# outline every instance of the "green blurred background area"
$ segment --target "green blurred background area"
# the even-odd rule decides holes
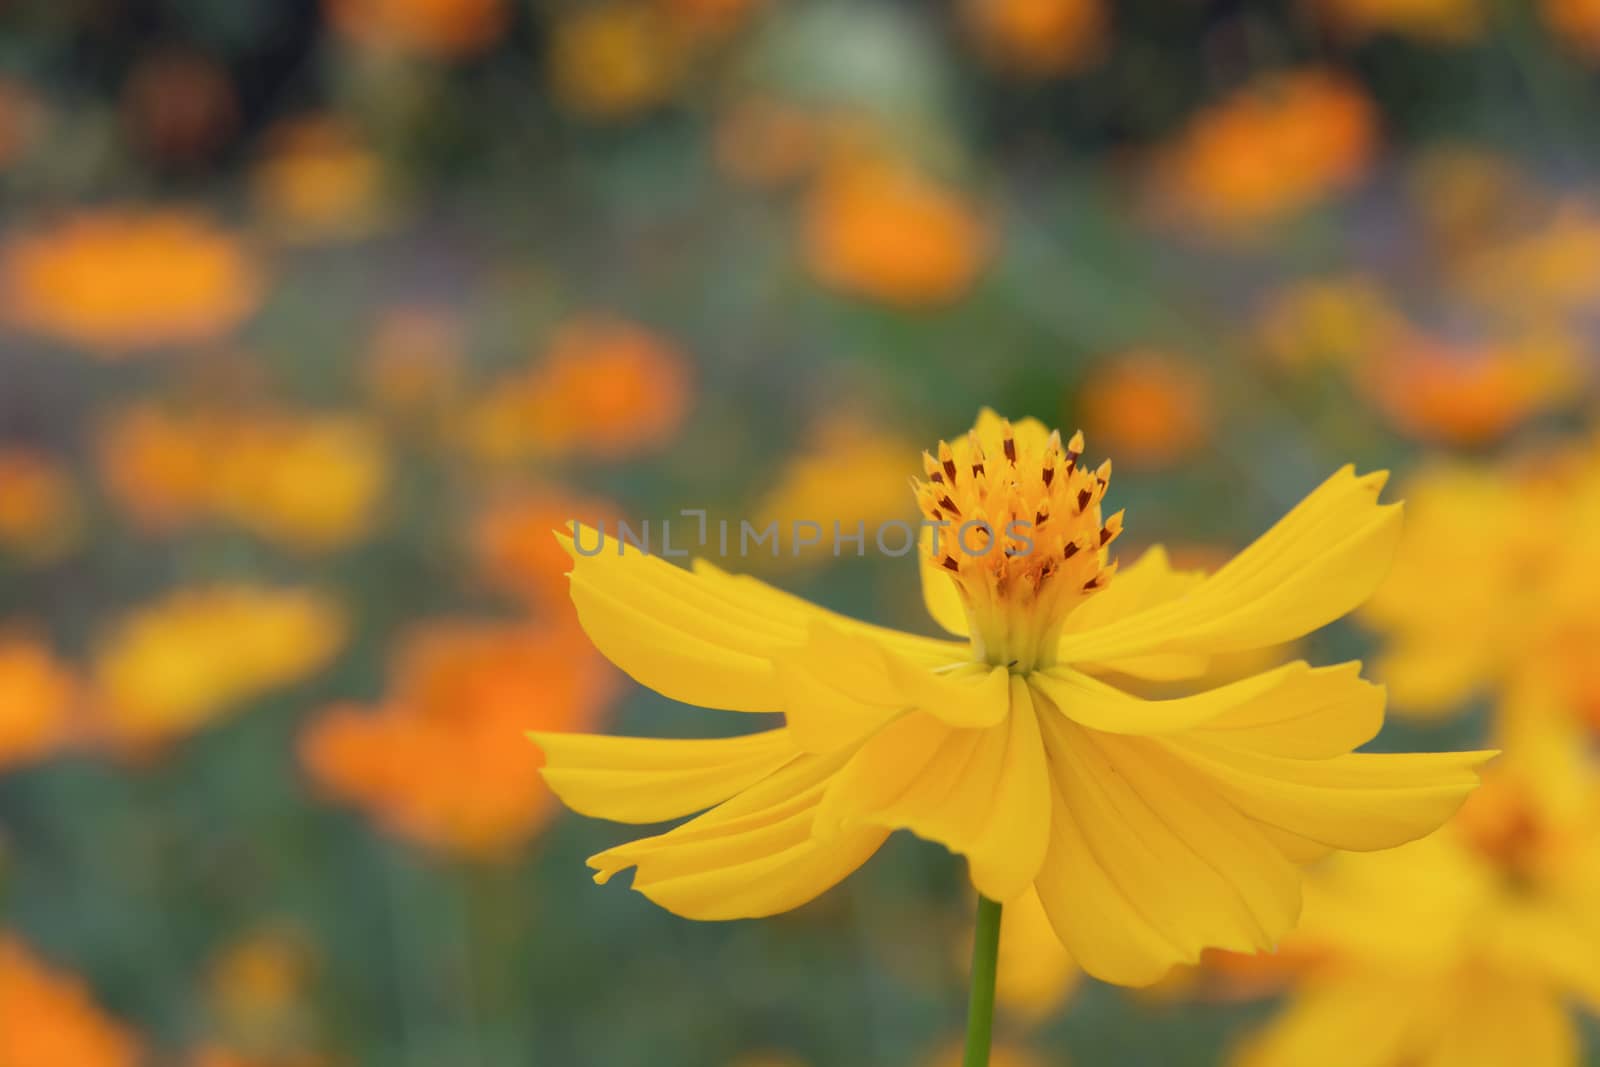
[[[228,0],[0,0],[0,1067],[944,1067],[962,1027],[972,900],[961,861],[904,833],[852,880],[798,911],[763,922],[689,923],[589,874],[583,859],[635,834],[563,811],[542,783],[527,729],[718,737],[749,725],[642,691],[594,652],[576,624],[552,530],[572,522],[687,518],[867,525],[913,520],[920,450],[964,432],[982,406],[1088,434],[1089,456],[1115,461],[1111,508],[1127,507],[1124,558],[1162,542],[1184,566],[1215,567],[1345,462],[1411,476],[1445,463],[1515,483],[1593,462],[1600,282],[1600,4],[1591,0]],[[1147,994],[1115,990],[1041,957],[1002,988],[1003,1067],[1224,1064],[1290,987],[1204,969]],[[823,548],[716,561],[855,616],[928,633],[913,560],[834,554]],[[1466,687],[1441,712],[1392,720],[1375,747],[1467,748],[1491,736],[1498,690]],[[1383,627],[1340,623],[1291,650],[1319,662],[1385,655]],[[1580,660],[1600,661],[1596,612],[1551,599],[1520,617],[1559,619]],[[1576,553],[1599,528],[1530,516],[1520,527]],[[1600,678],[1582,675],[1567,701],[1600,729]],[[1524,611],[1483,593],[1485,616]]]

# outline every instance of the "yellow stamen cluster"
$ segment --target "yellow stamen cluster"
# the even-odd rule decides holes
[[[1064,447],[1058,430],[1039,442],[1018,438],[1007,420],[987,449],[975,431],[954,446],[940,441],[937,456],[924,452],[926,481],[912,481],[919,505],[937,535],[924,541],[933,563],[951,576],[960,591],[977,659],[1023,671],[1050,663],[1065,618],[1082,601],[1108,584],[1117,566],[1107,562],[1107,548],[1122,531],[1122,511],[1101,522],[1101,504],[1112,469],[1109,460],[1092,472],[1078,465],[1085,445],[1080,431]]]

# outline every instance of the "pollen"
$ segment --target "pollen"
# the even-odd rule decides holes
[[[1112,471],[1109,460],[1092,470],[1081,464],[1085,445],[1081,431],[1063,445],[1059,431],[1047,434],[1032,420],[1014,428],[1007,419],[980,426],[953,445],[942,440],[934,453],[923,453],[924,479],[912,484],[928,528],[922,542],[932,564],[948,574],[960,592],[976,659],[1026,670],[1050,663],[1063,622],[1075,607],[1108,585],[1116,569],[1106,551],[1123,530],[1123,512],[1102,519],[1102,504]]]

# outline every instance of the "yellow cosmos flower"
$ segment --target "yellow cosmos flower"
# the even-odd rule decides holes
[[[343,612],[331,599],[312,591],[229,584],[181,590],[118,621],[97,648],[92,671],[102,726],[113,742],[143,750],[203,727],[238,703],[306,677],[324,665],[342,645],[346,630]]]
[[[1573,1067],[1581,1061],[1567,1001],[1600,1009],[1600,795],[1593,761],[1565,723],[1546,717],[1507,739],[1507,755],[1446,831],[1380,856],[1341,856],[1308,882],[1305,921],[1287,944],[1306,970],[1285,1012],[1244,1048],[1235,1062],[1242,1067],[1503,1067]]]
[[[1600,668],[1593,651],[1600,638],[1600,572],[1592,547],[1600,541],[1600,449],[1584,443],[1499,466],[1440,464],[1420,472],[1408,488],[1413,511],[1393,573],[1363,611],[1364,620],[1388,639],[1377,673],[1393,691],[1397,710],[1424,716],[1458,713],[1470,698],[1484,692],[1503,699],[1503,714],[1515,716],[1530,703],[1523,695],[1529,686],[1551,686],[1560,708],[1600,726]]]
[[[1211,656],[1290,640],[1347,613],[1367,596],[1385,573],[1400,530],[1400,507],[1376,502],[1386,477],[1341,470],[1213,576],[1174,571],[1156,547],[1114,581],[1107,548],[1122,529],[1122,515],[1101,516],[1111,465],[1083,466],[1081,435],[1066,444],[1034,419],[1012,425],[986,409],[967,438],[925,457],[926,479],[915,486],[928,526],[921,554],[927,609],[955,641],[910,635],[842,617],[700,560],[690,571],[613,543],[594,556],[575,552],[570,585],[582,624],[599,649],[639,682],[682,702],[731,711],[785,713],[784,727],[724,740],[671,740],[540,734],[547,782],[576,811],[625,822],[653,823],[710,809],[671,831],[618,846],[590,859],[601,883],[632,866],[635,889],[677,914],[701,920],[764,916],[804,904],[858,868],[895,829],[907,829],[966,856],[973,884],[988,901],[1010,902],[1033,888],[1061,942],[1087,973],[1118,984],[1147,985],[1209,946],[1270,949],[1298,918],[1302,862],[1330,851],[1386,849],[1428,834],[1450,816],[1474,786],[1485,753],[1354,754],[1382,725],[1383,691],[1361,680],[1357,663],[1315,669],[1301,661],[1176,699],[1145,701],[1102,677],[1195,678]]]

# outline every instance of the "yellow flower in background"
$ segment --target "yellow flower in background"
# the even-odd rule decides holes
[[[1082,412],[1086,433],[1134,467],[1158,467],[1179,461],[1206,444],[1213,430],[1213,392],[1210,379],[1200,364],[1175,354],[1149,349],[1127,352],[1105,361],[1090,371],[1074,406]]]
[[[130,1030],[104,1013],[95,1003],[87,986],[79,979],[41,962],[16,937],[0,932],[0,1064],[9,1067],[133,1067],[143,1061],[138,1040]]]
[[[504,460],[525,456],[577,453],[592,457],[613,458],[651,450],[665,444],[679,429],[693,398],[691,367],[685,355],[664,338],[634,323],[606,317],[585,317],[569,321],[556,331],[535,366],[494,385],[468,416],[468,442],[485,458]]]
[[[314,1026],[310,993],[317,966],[316,953],[304,936],[287,927],[266,926],[249,932],[226,946],[206,971],[206,1002],[211,1022],[229,1043],[258,1052],[270,1052],[270,1064],[311,1063],[318,1060],[304,1051]],[[221,1047],[213,1050],[217,1057],[225,1053]]]
[[[1048,77],[1070,73],[1088,67],[1102,57],[1109,27],[1108,14],[1103,0],[964,0],[960,8],[966,27],[986,59],[1001,73],[1034,77]]]
[[[1580,199],[1558,204],[1540,224],[1500,240],[1487,242],[1449,266],[1463,291],[1480,305],[1517,320],[1538,322],[1541,317],[1577,314],[1594,308],[1600,301],[1600,209]]]
[[[280,589],[240,584],[222,584],[176,591],[121,618],[102,634],[93,659],[92,673],[98,722],[112,744],[139,750],[183,736],[205,726],[248,699],[301,680],[324,666],[344,642],[345,622],[341,609],[323,594],[301,589]]]
[[[1443,463],[1419,472],[1408,487],[1411,518],[1392,574],[1363,612],[1365,622],[1386,638],[1386,650],[1377,667],[1399,711],[1437,716],[1457,712],[1476,694],[1487,692],[1502,698],[1510,715],[1525,705],[1524,686],[1551,686],[1565,709],[1600,726],[1600,663],[1593,650],[1600,645],[1600,566],[1593,549],[1600,541],[1600,457],[1594,444],[1585,442],[1495,466]]]
[[[611,673],[575,631],[564,626],[536,628],[520,624],[442,623],[422,627],[399,651],[391,693],[376,711],[344,706],[331,708],[312,723],[301,738],[300,759],[318,788],[331,797],[364,810],[388,831],[451,854],[487,861],[506,859],[541,830],[555,813],[554,798],[536,773],[540,763],[538,751],[506,742],[532,724],[559,729],[592,727],[609,701],[614,684]]]
[[[684,44],[675,36],[673,24],[652,4],[627,0],[607,0],[603,3],[574,7],[563,15],[552,27],[547,68],[554,98],[569,110],[587,118],[614,119],[630,116],[664,102],[677,84],[684,67]]]
[[[1080,985],[1082,973],[1063,947],[1035,890],[1030,889],[1007,905],[999,946],[996,994],[999,1005],[1016,1018],[1029,1023],[1040,1023],[1060,1011]]]
[[[14,326],[78,346],[108,359],[145,349],[205,343],[223,338],[253,312],[262,298],[261,269],[238,239],[200,215],[173,209],[85,209],[55,225],[12,236],[0,249],[0,317]]]
[[[1275,363],[1290,371],[1305,371],[1321,365],[1355,369],[1365,364],[1376,350],[1388,347],[1408,329],[1405,318],[1375,281],[1361,276],[1323,278],[1294,284],[1274,294],[1261,311],[1254,330],[1266,355]]]
[[[860,552],[870,551],[867,545],[882,522],[914,519],[914,505],[907,499],[902,480],[910,445],[894,433],[889,433],[861,415],[843,414],[830,417],[818,424],[757,504],[753,521],[762,528],[775,521],[781,529],[790,529],[796,521],[817,523],[821,530],[818,543],[804,548],[800,557],[789,551],[781,552],[774,563],[779,566],[832,557],[834,523],[846,537],[864,526],[868,540]],[[847,544],[841,551],[853,553],[855,548]]]
[[[1161,205],[1184,217],[1225,230],[1254,227],[1305,209],[1328,196],[1354,186],[1365,173],[1377,149],[1378,114],[1371,100],[1357,83],[1329,70],[1311,69],[1266,77],[1198,114],[1174,145],[1159,155],[1154,170]]]
[[[1361,37],[1384,32],[1444,43],[1461,43],[1476,39],[1483,31],[1486,13],[1481,0],[1314,0],[1317,10],[1338,28],[1352,36]]]
[[[62,464],[42,452],[18,447],[0,447],[0,551],[35,561],[51,561],[72,548],[80,532],[80,508],[76,489],[69,473]]]
[[[73,736],[73,715],[77,705],[78,685],[74,676],[43,643],[19,635],[0,633],[0,772],[47,756],[61,747]]]
[[[1504,1067],[1575,1067],[1580,1062],[1569,1002],[1600,1010],[1600,799],[1593,757],[1569,731],[1550,730],[1559,720],[1544,719],[1534,731],[1507,738],[1506,756],[1450,827],[1430,838],[1381,855],[1336,857],[1308,881],[1305,918],[1289,944],[1306,948],[1305,967],[1286,1010],[1234,1058],[1237,1067]]]
[[[1584,355],[1576,338],[1544,332],[1497,342],[1454,344],[1442,338],[1412,333],[1371,361],[1357,379],[1379,408],[1401,432],[1413,437],[1462,447],[1493,441],[1537,415],[1570,405],[1579,397]]]
[[[315,116],[284,123],[267,134],[263,153],[251,175],[252,195],[271,235],[303,241],[364,236],[382,225],[384,213],[384,176],[382,162],[349,126],[332,116]]]
[[[507,0],[323,0],[329,23],[352,41],[364,47],[412,53],[445,60],[467,57],[484,51],[501,39],[509,25],[511,13]]]
[[[118,411],[101,429],[98,443],[101,477],[109,493],[137,524],[162,533],[209,519],[232,523],[275,542],[303,551],[324,551],[344,547],[369,532],[388,479],[388,458],[381,435],[364,418],[352,415],[293,414],[280,412],[170,411],[150,404],[137,404]]]
[[[679,916],[710,920],[772,915],[808,902],[855,870],[898,828],[965,854],[973,884],[987,899],[1009,903],[1033,888],[1065,949],[1087,973],[1118,984],[1146,985],[1209,947],[1271,949],[1299,916],[1301,863],[1332,850],[1384,850],[1431,832],[1460,806],[1488,753],[1355,754],[1382,726],[1383,692],[1360,679],[1356,663],[1316,669],[1296,661],[1234,683],[1167,700],[1141,700],[1100,676],[1107,673],[1173,680],[1200,676],[1212,656],[1291,640],[1347,613],[1367,597],[1386,571],[1400,530],[1400,508],[1376,503],[1385,476],[1339,471],[1215,575],[1175,572],[1156,548],[1114,580],[1107,547],[1122,530],[1122,515],[1101,515],[1111,466],[1081,466],[1082,438],[1065,443],[1033,419],[1013,425],[986,410],[969,436],[928,455],[915,495],[927,521],[952,523],[938,543],[930,526],[919,553],[929,614],[958,641],[912,636],[848,619],[702,561],[688,571],[612,542],[595,555],[575,551],[570,585],[582,624],[598,649],[642,684],[684,703],[731,711],[783,712],[784,727],[720,740],[672,740],[536,733],[549,784],[569,806],[591,816],[645,824],[703,812],[671,831],[611,848],[590,859],[600,883],[632,866],[634,888]]]
[[[898,306],[921,307],[951,302],[969,290],[990,256],[993,235],[973,204],[957,192],[938,183],[907,165],[886,160],[846,157],[829,164],[818,177],[805,205],[802,235],[804,257],[815,275],[828,285]]]
[[[988,1061],[989,1067],[1045,1067],[1045,1061],[1030,1051],[1019,1046],[1001,1043],[997,1043],[990,1052]],[[963,1048],[957,1044],[944,1050],[927,1061],[926,1067],[962,1067],[963,1059]]]

